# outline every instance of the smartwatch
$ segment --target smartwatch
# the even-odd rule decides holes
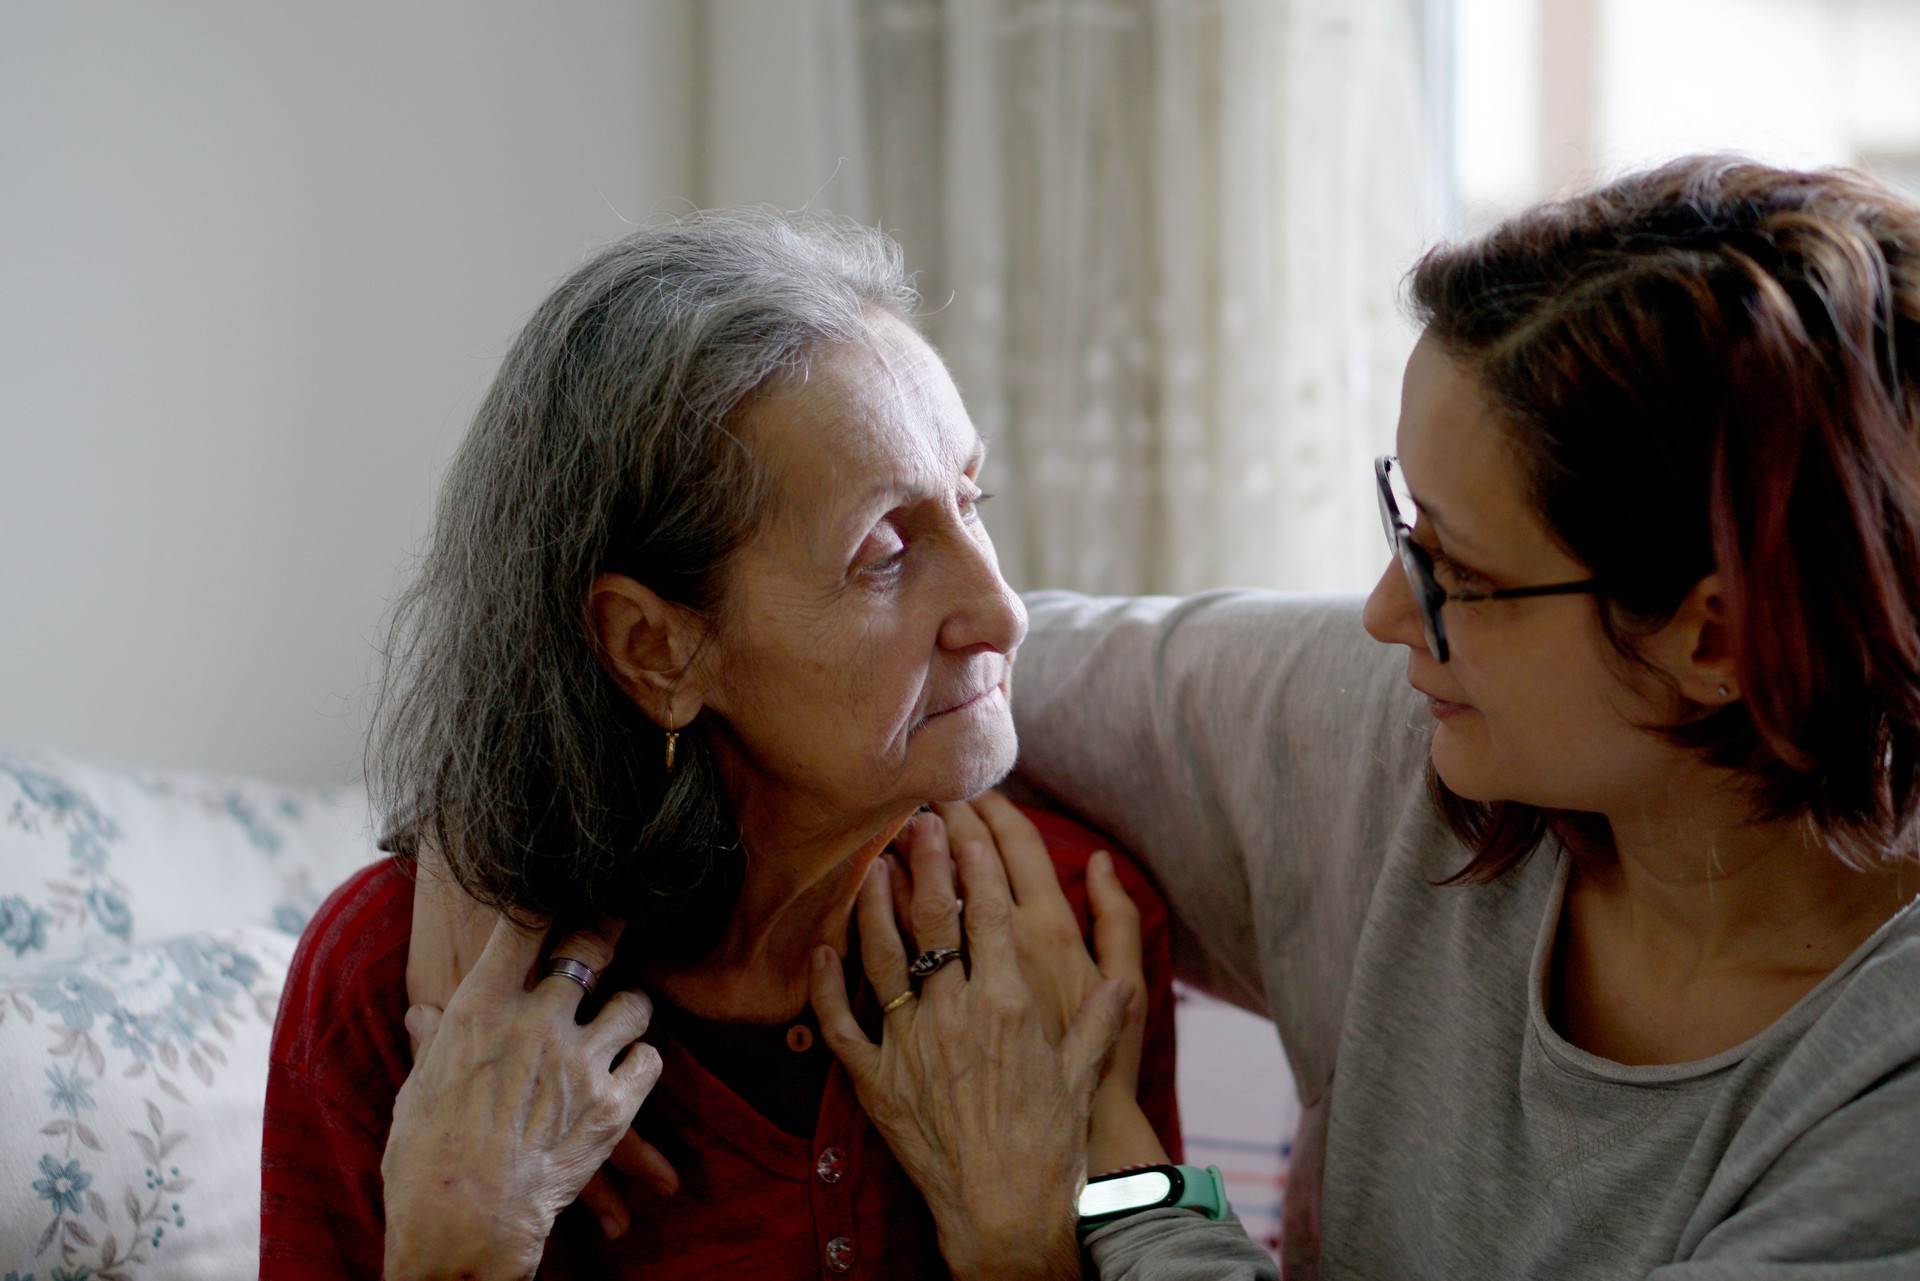
[[[1126,1169],[1087,1180],[1078,1202],[1078,1231],[1083,1235],[1121,1218],[1150,1208],[1171,1207],[1194,1209],[1213,1221],[1226,1217],[1229,1206],[1222,1173],[1217,1166],[1153,1165]]]

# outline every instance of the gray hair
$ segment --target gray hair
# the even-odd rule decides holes
[[[917,303],[897,246],[880,232],[833,218],[757,211],[707,212],[649,226],[598,253],[552,292],[515,340],[446,477],[419,575],[394,605],[368,753],[368,782],[391,849],[435,848],[463,889],[489,906],[574,921],[605,915],[629,921],[629,941],[652,955],[685,960],[704,954],[734,906],[744,865],[735,813],[698,726],[681,735],[673,774],[663,770],[664,735],[602,669],[585,607],[596,574],[618,571],[717,623],[725,605],[726,568],[765,510],[766,479],[731,428],[742,407],[769,381],[801,370],[811,348],[866,338],[877,311],[910,321]]]

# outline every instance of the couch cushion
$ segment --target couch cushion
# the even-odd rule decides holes
[[[275,1009],[295,944],[293,936],[269,926],[241,925],[0,974],[0,1259],[21,1278],[91,1277],[96,1279],[237,1278],[256,1276],[259,1232],[259,1160],[266,1065]]]
[[[293,786],[199,774],[168,774],[86,762],[58,754],[0,751],[0,973],[240,923],[271,925],[296,935],[320,899],[355,869],[378,855],[367,835],[365,791],[349,787]]]
[[[258,780],[134,770],[54,754],[0,751],[0,1265],[21,1281],[252,1277],[257,1273],[260,1147],[266,1064],[274,1013],[298,934],[321,899],[356,868],[378,856],[367,835],[365,793],[350,787],[283,786]]]

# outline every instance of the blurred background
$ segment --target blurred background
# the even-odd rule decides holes
[[[1364,588],[1381,562],[1365,469],[1392,437],[1399,367],[1412,338],[1397,309],[1398,280],[1422,247],[1593,177],[1694,149],[1734,149],[1792,164],[1859,164],[1920,192],[1920,0],[634,0],[602,2],[35,4],[0,2],[0,546],[0,742],[321,782],[355,775],[373,637],[424,530],[437,476],[520,319],[580,257],[650,217],[704,205],[761,202],[839,211],[893,230],[920,274],[929,327],[994,447],[995,532],[1015,583],[1133,593],[1246,583],[1315,590]]]
[[[1692,150],[1735,150],[1788,165],[1857,165],[1920,194],[1920,0],[581,0],[538,6],[499,0],[0,3],[0,547],[0,744],[317,783],[356,778],[378,625],[424,534],[438,478],[520,320],[583,256],[649,219],[702,206],[760,202],[841,212],[892,230],[919,274],[928,327],[992,445],[990,521],[1015,585],[1177,593],[1235,582],[1305,590],[1364,590],[1384,561],[1367,469],[1392,440],[1401,365],[1414,337],[1398,309],[1398,283],[1419,252],[1562,190]],[[1257,1237],[1274,1234],[1294,1106],[1283,1090],[1216,1088],[1285,1078],[1270,1027],[1191,999],[1180,1015],[1190,1157],[1227,1165],[1236,1203]]]

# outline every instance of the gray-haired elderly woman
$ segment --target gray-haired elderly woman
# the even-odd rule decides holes
[[[447,479],[423,572],[399,606],[370,768],[395,856],[356,875],[320,910],[297,954],[272,1046],[263,1164],[262,1276],[551,1276],[1076,1275],[1073,1194],[1090,1158],[1152,1126],[1175,1151],[1165,917],[1149,890],[1081,828],[983,793],[1014,763],[1008,685],[1026,614],[1003,580],[977,510],[983,447],[942,364],[911,323],[914,299],[891,241],[840,222],[756,214],[699,216],[647,229],[602,252],[553,292],[512,348]],[[809,995],[826,991],[842,1046],[847,1007],[893,1057],[945,1038],[981,1038],[1018,1082],[949,1080],[895,1136],[933,1134],[892,1151],[859,1104],[875,1065],[851,1075],[821,1043]],[[908,969],[962,1002],[923,1019]],[[1034,1239],[1033,1207],[1054,1227]]]

